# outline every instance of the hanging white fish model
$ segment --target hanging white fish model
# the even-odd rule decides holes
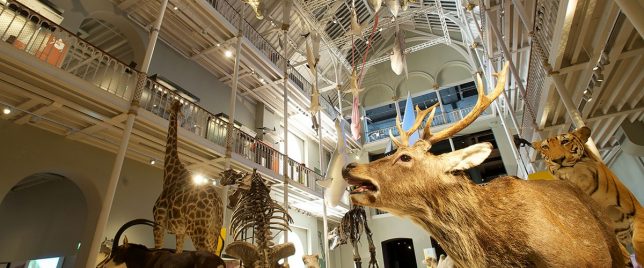
[[[394,34],[394,44],[392,53],[390,57],[391,67],[393,71],[396,75],[400,75],[404,70],[407,77],[407,71],[406,58],[404,52],[405,48],[404,39],[404,33],[396,25],[396,31]]]
[[[308,67],[311,72],[311,74],[315,77],[317,74],[316,68],[320,58],[320,54],[319,50],[320,44],[320,38],[319,34],[315,32],[311,32],[306,35],[307,39],[305,43],[306,51],[306,55]]]
[[[338,137],[337,144],[329,163],[326,174],[326,180],[316,182],[322,187],[327,188],[324,195],[326,204],[330,207],[334,207],[339,204],[349,184],[344,179],[342,175],[342,170],[347,162],[348,158],[346,151],[343,128],[340,124],[342,123],[339,117],[335,121],[336,132]]]
[[[402,11],[406,11],[407,10],[409,6],[409,2],[412,2],[408,0],[401,0],[401,9]]]
[[[384,0],[387,2],[385,2],[390,11],[392,15],[392,20],[393,22],[398,15],[400,9],[400,5],[399,0]]]
[[[382,4],[382,0],[367,0],[367,2],[372,9],[373,9],[373,13],[376,14],[381,8]]]
[[[358,19],[355,7],[354,5],[351,9],[351,28],[347,33],[347,35],[354,35],[360,37],[362,37],[362,35],[364,27],[366,27],[367,23],[363,24],[358,23]]]

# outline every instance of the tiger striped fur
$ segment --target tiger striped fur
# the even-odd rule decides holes
[[[540,141],[532,142],[533,146],[543,157],[550,173],[559,179],[570,181],[592,197],[600,205],[606,207],[606,211],[613,224],[617,238],[623,246],[625,258],[629,255],[624,247],[632,245],[638,263],[644,263],[644,212],[641,205],[633,194],[599,158],[584,145],[590,136],[591,130],[587,127],[582,127],[572,132],[563,134]]]

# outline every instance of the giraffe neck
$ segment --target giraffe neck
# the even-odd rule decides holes
[[[177,126],[178,128],[177,120],[179,108],[178,106],[176,107],[172,107],[169,120],[169,125],[166,145],[164,165],[164,171],[169,174],[173,172],[176,167],[181,165],[178,155],[177,146]]]

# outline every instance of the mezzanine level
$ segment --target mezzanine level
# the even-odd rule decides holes
[[[138,72],[127,65],[17,2],[9,1],[6,6],[0,6],[0,100],[0,105],[12,108],[12,113],[1,117],[17,124],[27,124],[115,153],[120,143]],[[191,102],[151,78],[147,78],[127,154],[129,158],[146,163],[153,161],[156,167],[162,167],[168,114],[166,108],[175,99],[183,100],[183,118],[180,122],[180,157],[189,168],[215,179],[223,169],[228,122]],[[322,190],[314,183],[323,176],[238,129],[234,127],[231,166],[242,171],[255,168],[277,184],[273,186],[275,198],[280,198],[285,190],[282,182],[285,173],[290,180],[288,187],[291,206],[305,210],[315,215],[321,215]],[[347,208],[328,209],[328,215],[335,220],[343,215]],[[282,169],[285,160],[288,164],[287,170]]]

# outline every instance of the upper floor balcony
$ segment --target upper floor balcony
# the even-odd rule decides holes
[[[15,111],[5,118],[17,124],[29,124],[68,138],[114,152],[119,146],[139,71],[134,69],[35,12],[15,1],[8,1],[7,5],[0,5],[0,87],[0,105],[11,107]],[[128,158],[162,167],[169,114],[167,108],[171,102],[178,99],[183,102],[179,133],[181,160],[191,170],[216,179],[223,170],[228,120],[212,113],[183,97],[175,90],[149,77],[145,81],[138,114],[127,153]],[[322,190],[314,181],[322,179],[321,175],[288,157],[277,150],[247,134],[235,125],[232,135],[232,167],[242,170],[250,170],[255,168],[276,183],[273,193],[279,199],[286,190],[282,182],[285,176],[290,179],[288,188],[291,206],[303,209],[317,215],[322,211]],[[344,206],[328,210],[330,217],[337,219],[347,210]],[[284,161],[289,165],[284,170]]]
[[[218,77],[229,77],[228,82],[232,81],[233,61],[222,56],[226,50],[233,51],[235,38],[240,32],[242,40],[240,71],[241,75],[238,80],[238,93],[243,96],[249,96],[269,106],[280,115],[283,108],[283,79],[285,62],[289,62],[287,66],[288,77],[287,84],[289,91],[289,111],[308,111],[313,86],[307,77],[299,72],[290,61],[294,51],[285,56],[283,49],[278,50],[259,32],[245,18],[252,15],[248,12],[243,17],[232,4],[225,0],[197,0],[177,2],[168,10],[160,29],[160,38],[185,57],[198,63]],[[159,1],[146,1],[142,3],[128,0],[113,0],[115,4],[126,13],[131,20],[146,29],[156,20],[161,7]],[[324,98],[320,98],[320,105],[323,113],[322,120],[322,127],[332,132],[335,128],[333,121],[340,114],[335,107]],[[360,147],[359,142],[347,135],[348,145],[354,148]],[[301,130],[312,136],[318,135],[310,127]],[[335,141],[325,137],[325,143],[329,146],[335,145]],[[279,35],[279,31],[273,31],[275,35]]]

